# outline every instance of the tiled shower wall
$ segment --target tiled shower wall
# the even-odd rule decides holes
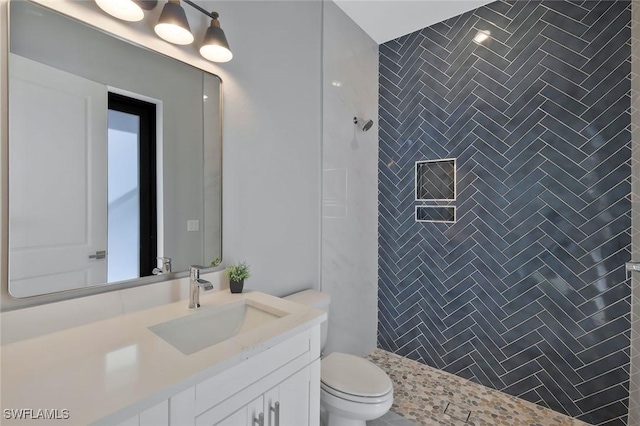
[[[322,219],[322,270],[321,290],[331,296],[328,339],[325,353],[336,351],[364,356],[376,348],[377,314],[377,249],[376,232],[378,131],[376,125],[368,132],[356,131],[353,116],[368,118],[375,117],[378,103],[377,89],[378,45],[341,10],[333,1],[325,0],[323,4],[323,74]]]
[[[627,423],[629,384],[630,288],[623,266],[630,258],[630,33],[631,9],[629,1],[541,1],[498,1],[471,12],[380,45],[379,262],[379,319],[378,342],[380,347],[595,424],[622,425]],[[457,220],[456,224],[415,223],[414,208],[414,161],[457,157]],[[490,32],[490,39],[477,44],[473,39],[479,30]]]

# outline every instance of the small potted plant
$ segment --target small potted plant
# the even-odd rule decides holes
[[[230,289],[231,293],[241,293],[243,289],[244,280],[250,277],[250,269],[246,262],[243,262],[236,265],[229,266],[226,270],[227,275],[229,279],[230,285]]]

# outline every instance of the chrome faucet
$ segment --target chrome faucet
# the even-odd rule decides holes
[[[160,268],[157,267],[152,270],[152,273],[155,275],[167,274],[172,272],[172,259],[168,257],[160,257],[156,258],[162,262],[162,267]]]
[[[200,271],[205,267],[196,265],[190,265],[190,279],[189,298],[189,302],[188,309],[196,309],[200,307],[199,300],[200,288],[206,291],[212,290],[214,285],[210,282],[200,278]]]

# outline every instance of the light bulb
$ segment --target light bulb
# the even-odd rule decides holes
[[[232,52],[228,49],[222,46],[214,45],[205,45],[200,48],[200,54],[206,59],[215,62],[221,63],[230,61],[233,57]]]
[[[170,0],[165,5],[154,29],[157,35],[166,41],[174,44],[183,45],[191,44],[194,40],[185,12],[178,0]]]
[[[155,26],[155,31],[157,35],[166,41],[174,44],[183,45],[187,45],[193,43],[194,37],[191,32],[181,27],[174,24],[164,23],[160,23]]]
[[[119,19],[131,22],[141,21],[144,17],[144,12],[140,6],[132,0],[96,0],[96,4],[107,13]]]

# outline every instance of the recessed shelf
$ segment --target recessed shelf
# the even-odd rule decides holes
[[[456,197],[456,158],[451,159],[427,160],[415,162],[415,201],[455,201]]]
[[[455,206],[415,206],[415,218],[416,222],[446,223],[456,223],[456,210]]]

